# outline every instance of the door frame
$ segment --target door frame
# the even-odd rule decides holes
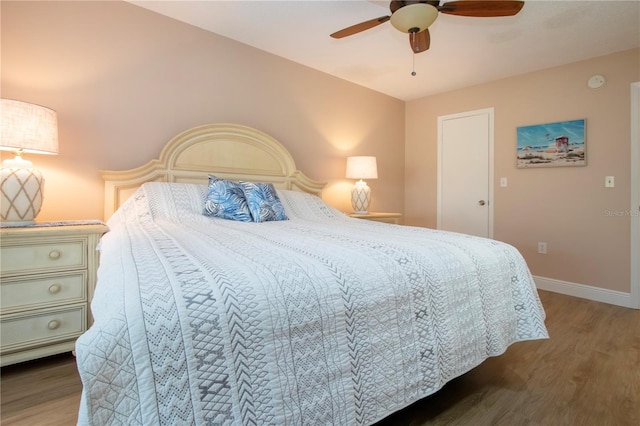
[[[494,107],[486,108],[442,116],[438,116],[437,125],[437,136],[438,140],[437,153],[437,229],[441,229],[442,219],[442,204],[443,180],[442,176],[443,150],[443,122],[452,119],[456,119],[480,115],[487,115],[489,120],[488,133],[488,147],[489,151],[488,156],[488,217],[488,237],[493,239],[494,231],[494,210],[493,206],[494,202]]]
[[[640,309],[640,220],[637,215],[640,215],[640,124],[639,120],[640,114],[640,82],[631,83],[631,128],[630,132],[631,156],[631,175],[630,214],[631,230],[630,265],[631,269],[630,274],[630,304],[632,308]]]

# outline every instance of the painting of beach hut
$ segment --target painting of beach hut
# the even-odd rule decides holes
[[[585,119],[574,120],[518,127],[517,132],[517,168],[571,166],[586,166],[586,158]]]

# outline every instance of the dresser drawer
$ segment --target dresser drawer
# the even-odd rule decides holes
[[[18,245],[3,244],[0,250],[0,268],[3,276],[25,273],[34,274],[32,273],[87,267],[87,244],[85,239],[78,239],[62,242],[46,242],[34,240]]]
[[[86,302],[86,293],[87,271],[81,271],[68,274],[57,274],[41,275],[36,277],[5,279],[0,283],[0,312],[6,314],[21,310],[39,308],[50,306]]]
[[[73,305],[66,308],[50,309],[44,309],[31,312],[26,315],[18,315],[18,314],[3,316],[0,325],[0,336],[2,353],[10,352],[27,348],[76,338],[86,329],[86,304]]]

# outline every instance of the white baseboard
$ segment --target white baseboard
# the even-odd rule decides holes
[[[626,307],[632,307],[631,298],[631,294],[613,290],[606,289],[580,284],[563,281],[545,277],[533,276],[534,280],[538,289],[572,296],[605,303]]]

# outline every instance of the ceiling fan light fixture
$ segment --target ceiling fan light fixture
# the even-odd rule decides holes
[[[436,19],[438,15],[438,11],[437,8],[429,4],[423,3],[416,3],[404,6],[394,12],[391,16],[390,21],[393,26],[401,32],[410,33],[415,33],[426,30]]]

